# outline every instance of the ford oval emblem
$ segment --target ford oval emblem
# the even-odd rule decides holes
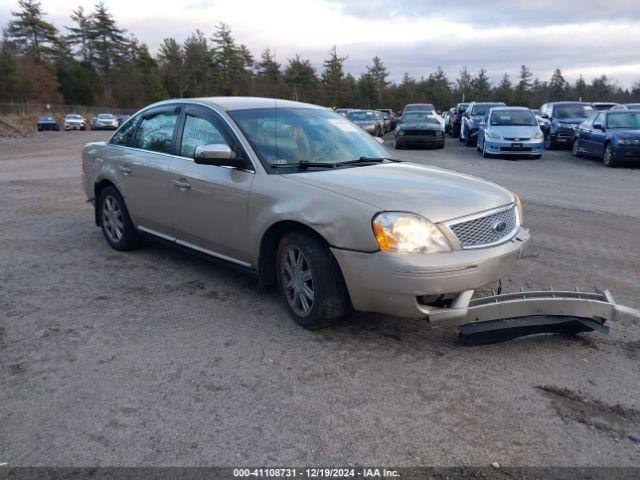
[[[502,232],[506,229],[507,225],[508,224],[504,221],[497,221],[492,225],[492,229],[496,232],[500,233]]]

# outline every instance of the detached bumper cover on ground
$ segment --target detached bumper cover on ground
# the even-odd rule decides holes
[[[547,333],[591,331],[596,330],[607,333],[609,328],[604,326],[606,321],[619,319],[622,314],[640,320],[640,311],[616,303],[608,291],[583,292],[577,291],[536,291],[511,293],[472,299],[473,291],[469,290],[461,294],[453,300],[449,308],[435,309],[428,312],[429,322],[437,325],[460,326],[461,337],[470,339],[472,343],[483,343],[487,341],[501,341],[537,333]]]

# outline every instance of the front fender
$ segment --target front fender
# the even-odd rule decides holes
[[[371,252],[379,249],[373,233],[371,222],[378,209],[372,205],[317,187],[297,182],[278,175],[258,175],[253,183],[248,206],[248,228],[249,246],[253,263],[256,264],[259,257],[261,241],[266,231],[273,225],[282,221],[293,221],[311,228],[321,236],[333,247],[344,249]]]

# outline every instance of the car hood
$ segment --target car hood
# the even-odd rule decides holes
[[[515,138],[530,138],[534,137],[539,130],[539,126],[493,126],[489,128],[498,132],[502,137]]]
[[[513,195],[507,190],[493,183],[475,177],[441,169],[408,162],[402,162],[322,171],[318,171],[284,175],[286,178],[320,188],[364,202],[377,208],[381,211],[399,211],[416,213],[435,223],[465,216],[509,204],[514,201]]]
[[[441,130],[440,124],[436,124],[424,122],[418,122],[414,123],[404,123],[397,127],[401,130],[417,129],[436,130]]]
[[[370,125],[375,124],[376,121],[374,120],[355,120],[351,122],[355,123],[357,125]]]
[[[630,129],[624,128],[626,129],[609,129],[610,131],[620,138],[629,139],[640,139],[640,129]]]

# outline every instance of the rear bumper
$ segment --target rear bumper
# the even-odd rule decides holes
[[[514,269],[522,251],[529,238],[529,232],[521,227],[516,236],[511,240],[498,246],[484,249],[462,250],[438,254],[404,255],[386,252],[364,253],[333,248],[332,251],[340,266],[348,288],[353,306],[356,310],[382,313],[396,316],[414,318],[424,318],[428,316],[430,307],[419,302],[420,298],[426,296],[453,294],[475,289],[499,280]]]

